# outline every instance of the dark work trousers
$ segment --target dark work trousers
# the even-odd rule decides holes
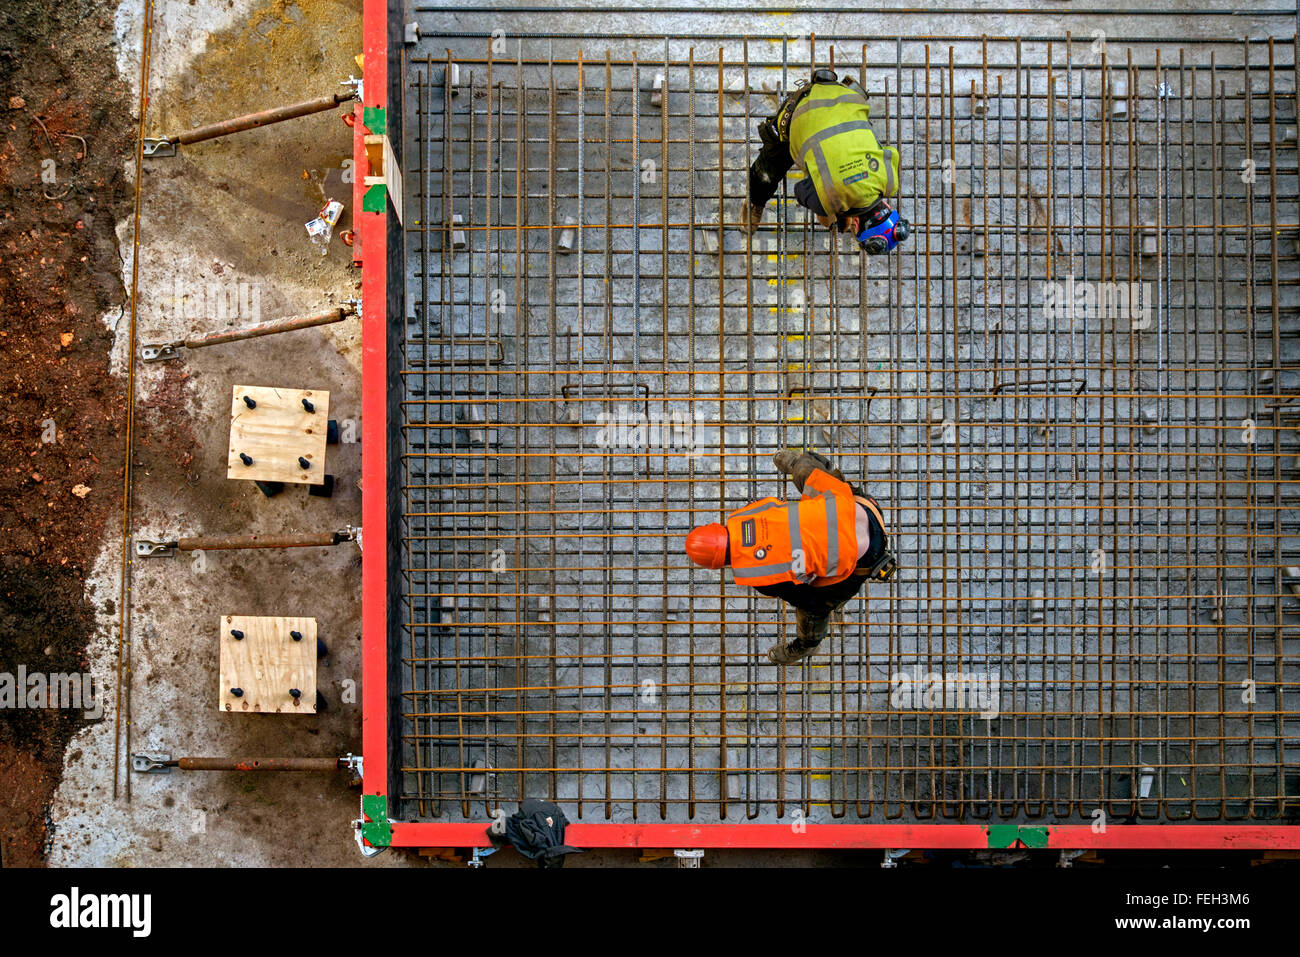
[[[817,586],[792,582],[784,582],[755,588],[762,594],[783,600],[796,609],[796,639],[791,643],[794,650],[809,650],[817,646],[827,634],[830,616],[858,593],[867,581],[869,568],[881,558],[887,546],[886,536],[875,516],[868,512],[871,542],[854,573],[842,581],[827,586]],[[868,497],[858,489],[853,488],[854,495]]]

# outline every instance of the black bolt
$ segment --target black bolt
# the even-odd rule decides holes
[[[246,467],[253,465],[253,458],[245,453],[239,453],[239,457],[242,462]]]
[[[230,633],[237,640],[243,640],[245,636],[242,630],[232,629]]]
[[[232,695],[238,698],[243,696],[244,693],[242,689],[238,687],[234,687],[230,689]]]
[[[295,700],[300,698],[302,694],[300,690],[295,688],[289,689],[289,693]]]
[[[293,641],[297,642],[303,640],[303,636],[300,632],[296,631],[291,631],[290,636]]]
[[[311,464],[305,457],[299,456],[297,461],[302,469],[309,469]]]
[[[302,398],[301,402],[305,410],[309,413],[314,413],[315,409],[314,405],[307,398]]]
[[[257,404],[255,400],[245,394],[242,398],[246,406],[250,409],[255,409]]]

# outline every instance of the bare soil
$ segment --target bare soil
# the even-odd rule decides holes
[[[130,212],[132,187],[123,168],[134,147],[134,104],[116,74],[112,51],[114,0],[7,0],[0,12],[0,311],[0,390],[0,671],[82,671],[95,613],[84,593],[84,582],[108,522],[120,521],[125,417],[124,382],[112,376],[108,361],[114,335],[104,320],[127,322],[116,223]],[[0,855],[5,866],[33,866],[43,862],[48,804],[62,772],[64,749],[83,719],[79,711],[0,710]]]

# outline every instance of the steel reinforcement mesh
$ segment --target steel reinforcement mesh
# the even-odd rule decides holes
[[[391,711],[402,746],[397,818],[480,819],[527,796],[556,799],[579,820],[1015,819],[1281,820],[1298,810],[1298,477],[1296,47],[1294,41],[1059,42],[973,39],[582,39],[536,37],[459,44],[457,60],[430,39],[406,51],[404,211],[408,269],[402,419],[392,431],[405,467],[392,481],[403,508],[400,691]],[[837,616],[828,639],[807,663],[778,670],[762,653],[794,632],[788,608],[685,560],[685,532],[766,495],[794,495],[771,465],[771,452],[787,446],[820,448],[883,503],[901,570],[890,585],[870,585]],[[752,238],[736,227],[758,124],[816,63],[855,75],[868,91],[876,134],[902,152],[901,209],[916,231],[894,256],[870,259],[818,227],[785,186]]]

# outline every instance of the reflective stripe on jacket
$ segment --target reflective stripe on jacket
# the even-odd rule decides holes
[[[856,531],[856,504],[850,486],[821,470],[814,470],[807,480],[801,500],[787,502],[774,498],[765,498],[729,515],[726,521],[733,573],[737,584],[759,586],[791,581],[818,586],[834,584],[852,575],[858,562],[858,545]]]
[[[796,105],[789,120],[789,146],[791,157],[805,170],[827,215],[834,216],[872,206],[881,196],[890,197],[897,195],[899,182],[899,154],[894,148],[880,146],[868,123],[869,108],[866,98],[859,90],[840,83],[813,84]]]

